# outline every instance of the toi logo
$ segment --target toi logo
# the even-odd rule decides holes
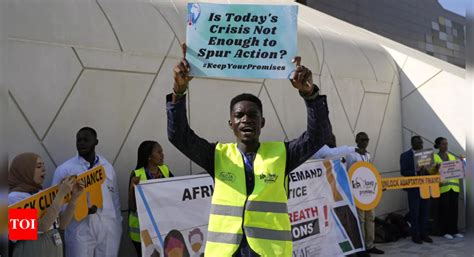
[[[38,238],[37,234],[38,228],[38,224],[37,209],[9,209],[8,212],[9,240],[37,240]]]

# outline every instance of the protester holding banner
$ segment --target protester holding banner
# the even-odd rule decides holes
[[[411,229],[412,235],[412,241],[417,244],[421,244],[424,242],[431,243],[434,241],[428,236],[427,225],[429,214],[429,199],[421,199],[419,188],[410,188],[406,189],[408,196]],[[415,151],[423,150],[423,141],[420,136],[412,136],[411,141],[412,149],[409,150],[401,154],[400,159],[400,170],[402,176],[411,176],[426,175],[427,171],[424,166],[418,167],[415,166],[415,157],[414,159]]]
[[[439,210],[440,214],[440,227],[443,237],[447,239],[453,239],[454,237],[463,238],[464,236],[458,232],[457,222],[458,224],[458,206],[460,187],[460,183],[459,179],[448,179],[450,180],[440,182],[440,189],[441,193]],[[448,142],[446,138],[442,137],[437,137],[434,145],[435,149],[439,149],[439,153],[434,153],[434,161],[438,168],[444,162],[456,160],[456,157],[448,152]]]
[[[133,244],[136,249],[138,256],[142,256],[141,249],[140,230],[135,197],[135,186],[141,181],[153,179],[173,177],[173,175],[170,171],[167,165],[164,164],[164,156],[162,147],[157,141],[143,141],[138,148],[137,161],[136,169],[130,173],[129,188],[129,234]]]
[[[230,105],[230,118],[227,125],[233,130],[237,142],[228,144],[222,143],[210,143],[196,135],[189,126],[186,113],[186,91],[191,78],[189,64],[185,58],[175,66],[173,93],[167,96],[168,136],[172,144],[188,157],[207,171],[214,179],[215,183],[210,215],[205,253],[209,257],[236,256],[292,256],[292,239],[287,204],[287,182],[286,177],[290,171],[297,167],[309,158],[328,141],[332,133],[325,96],[320,96],[318,87],[312,84],[312,72],[300,64],[301,58],[296,57],[296,69],[290,81],[304,99],[307,107],[307,130],[300,137],[289,142],[259,142],[260,130],[266,124],[262,114],[262,105],[260,99],[250,94],[241,94],[232,99]]]
[[[366,251],[357,253],[358,256],[370,256],[370,253],[377,254],[384,254],[384,251],[376,248],[374,244],[375,234],[375,214],[374,209],[369,210],[365,211],[357,208],[359,220],[361,227],[362,233],[364,237]],[[367,133],[363,132],[359,132],[356,136],[355,143],[356,141],[357,147],[354,153],[349,154],[346,158],[347,162],[347,170],[349,170],[352,165],[357,162],[371,162],[371,158],[370,154],[367,150],[369,139]]]
[[[58,229],[64,230],[70,222],[73,216],[77,200],[83,191],[83,183],[77,181],[75,177],[69,177],[60,182],[59,190],[50,206],[45,209],[43,216],[38,219],[38,240],[18,241],[15,245],[12,256],[19,257],[33,256],[38,257],[59,257],[63,256],[63,247],[60,235]],[[9,192],[8,197],[9,205],[13,204],[29,197],[37,193],[43,189],[42,184],[44,180],[46,173],[44,162],[41,157],[33,153],[24,153],[15,157],[11,164],[8,176]],[[72,191],[70,202],[65,210],[61,212],[61,209],[64,203],[64,197]]]
[[[65,232],[66,254],[69,257],[116,257],[118,254],[122,230],[122,220],[116,174],[113,167],[103,156],[96,154],[95,148],[98,144],[97,133],[93,128],[87,127],[83,127],[76,133],[76,146],[78,154],[60,165],[56,170],[53,179],[53,184],[57,183],[68,176],[77,175],[98,166],[103,166],[105,170],[106,180],[101,184],[102,194],[102,208],[98,208],[95,205],[89,206],[89,215],[79,222],[73,219]]]

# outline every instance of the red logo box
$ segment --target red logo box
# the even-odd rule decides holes
[[[38,215],[36,209],[9,209],[8,212],[9,240],[38,240]]]

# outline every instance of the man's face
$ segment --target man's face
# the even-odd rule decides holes
[[[76,147],[78,152],[80,156],[83,156],[87,155],[92,152],[95,151],[95,147],[98,143],[97,139],[96,138],[92,133],[86,130],[85,130],[78,132],[76,136]]]
[[[238,140],[243,143],[249,143],[258,142],[261,129],[264,125],[264,119],[261,112],[256,104],[250,101],[245,100],[236,103],[233,107],[230,116],[229,124]]]
[[[369,141],[369,139],[367,135],[365,134],[359,134],[356,138],[357,147],[360,149],[366,149],[368,145]]]
[[[423,142],[421,138],[417,137],[415,138],[414,138],[412,142],[412,146],[413,150],[422,150],[423,148]]]

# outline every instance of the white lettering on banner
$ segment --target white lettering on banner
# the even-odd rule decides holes
[[[293,257],[342,256],[362,250],[362,241],[351,190],[351,185],[344,166],[336,161],[308,161],[289,174],[289,190],[288,213],[293,241]],[[163,248],[166,249],[171,237],[182,241],[191,256],[198,256],[204,252],[207,235],[207,225],[210,213],[211,197],[213,190],[212,180],[209,176],[201,175],[166,179],[140,185],[144,195],[137,194],[137,209],[140,222],[140,231],[147,231],[157,252],[163,253]],[[196,246],[187,239],[200,234],[204,235],[201,243]],[[224,174],[219,178],[228,181],[235,181],[234,177],[228,174]],[[142,241],[142,250],[147,250],[145,245]],[[158,234],[162,239],[161,243]]]

